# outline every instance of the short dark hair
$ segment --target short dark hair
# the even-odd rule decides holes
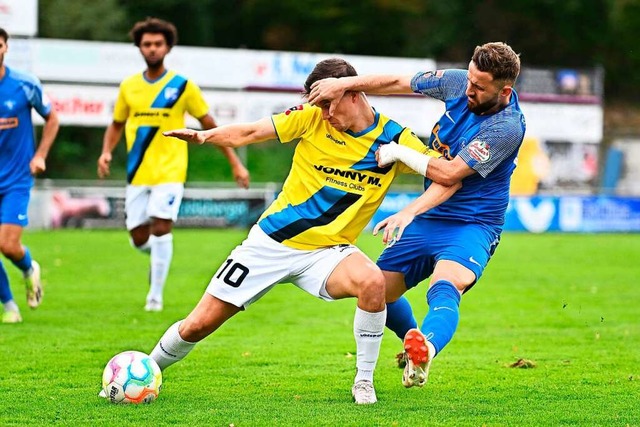
[[[357,73],[355,69],[351,64],[344,60],[339,58],[330,58],[318,62],[307,78],[304,85],[304,95],[309,95],[310,93],[312,84],[317,81],[322,79],[331,77],[338,78],[352,76],[357,76]]]
[[[141,39],[145,33],[162,33],[169,48],[177,45],[178,36],[176,27],[170,22],[160,19],[152,17],[148,17],[143,21],[136,22],[128,35],[133,39],[135,46],[140,47]]]
[[[1,28],[0,29],[0,38],[3,38],[6,44],[7,40],[8,42],[9,36],[9,35],[5,29]]]
[[[505,43],[501,42],[491,42],[476,47],[472,56],[472,60],[479,71],[490,73],[495,81],[500,81],[504,84],[514,85],[520,71],[520,60],[519,55],[515,53],[511,47]]]

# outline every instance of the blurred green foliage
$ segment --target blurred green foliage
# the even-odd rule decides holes
[[[484,42],[499,40],[508,42],[520,53],[524,64],[528,66],[592,67],[601,65],[605,70],[605,87],[608,101],[636,101],[640,95],[640,52],[637,34],[640,27],[640,0],[634,0],[458,0],[363,0],[356,2],[345,0],[200,0],[194,3],[177,0],[157,0],[153,2],[134,2],[123,0],[40,0],[39,37],[113,41],[128,41],[128,31],[135,22],[148,16],[155,16],[173,21],[179,30],[179,43],[183,45],[235,48],[264,49],[408,57],[426,57],[448,62],[466,62],[475,46]]]
[[[504,40],[520,53],[524,65],[531,67],[566,67],[585,68],[600,66],[605,70],[606,104],[633,105],[640,97],[640,54],[637,34],[640,27],[640,0],[450,0],[445,2],[432,0],[363,0],[356,2],[345,0],[221,0],[133,2],[124,0],[39,0],[39,37],[110,41],[128,41],[128,31],[136,21],[151,15],[174,22],[179,30],[179,41],[182,45],[390,56],[434,58],[446,62],[466,62],[476,45],[489,41]],[[103,129],[66,128],[61,131],[49,162],[48,176],[52,178],[95,178],[95,163],[100,151]],[[271,150],[271,143],[247,148],[244,153],[254,181],[282,181],[290,165],[291,153],[286,149]],[[189,181],[231,181],[229,168],[223,156],[213,148],[191,150]],[[117,147],[113,177],[124,179],[124,147]]]

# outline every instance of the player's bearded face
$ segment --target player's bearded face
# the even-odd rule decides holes
[[[469,110],[478,115],[495,110],[500,103],[500,98],[501,88],[497,86],[490,73],[479,71],[472,61],[469,66],[467,87],[466,91],[467,101],[467,106]]]
[[[140,49],[148,68],[157,68],[163,65],[164,58],[170,49],[163,35],[159,33],[144,33],[140,42]]]

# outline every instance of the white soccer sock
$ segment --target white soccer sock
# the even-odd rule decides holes
[[[19,313],[20,311],[18,306],[13,299],[3,303],[4,310],[7,311],[14,311]]]
[[[136,246],[132,238],[129,239],[129,240],[132,247],[146,254],[150,254],[151,250],[151,246],[150,245],[149,240],[148,240],[140,246]]]
[[[357,370],[354,382],[362,380],[367,380],[373,382],[373,375],[379,354],[381,344],[384,330],[387,312],[386,308],[380,312],[373,313],[362,310],[357,306],[354,321],[354,333],[357,350],[356,366]]]
[[[170,233],[160,236],[150,236],[149,241],[151,248],[151,280],[148,298],[161,302],[163,301],[163,290],[168,275],[173,253],[173,235]]]
[[[167,367],[183,359],[194,347],[196,343],[186,341],[182,339],[178,331],[181,320],[170,326],[158,342],[150,354],[150,357],[155,360],[159,367],[163,370]]]

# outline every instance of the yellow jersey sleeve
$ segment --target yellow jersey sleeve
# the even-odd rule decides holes
[[[306,136],[318,123],[321,118],[318,114],[319,109],[308,104],[303,104],[289,108],[284,112],[272,116],[272,120],[280,143],[287,143]]]
[[[192,116],[197,119],[199,119],[206,115],[209,111],[209,107],[207,103],[204,98],[200,89],[196,84],[189,80],[187,83],[185,91],[185,100],[187,112]]]
[[[114,106],[113,117],[114,122],[125,123],[129,116],[129,108],[124,94],[124,90],[123,86],[125,86],[127,82],[122,82],[120,86],[118,91],[118,95]]]

